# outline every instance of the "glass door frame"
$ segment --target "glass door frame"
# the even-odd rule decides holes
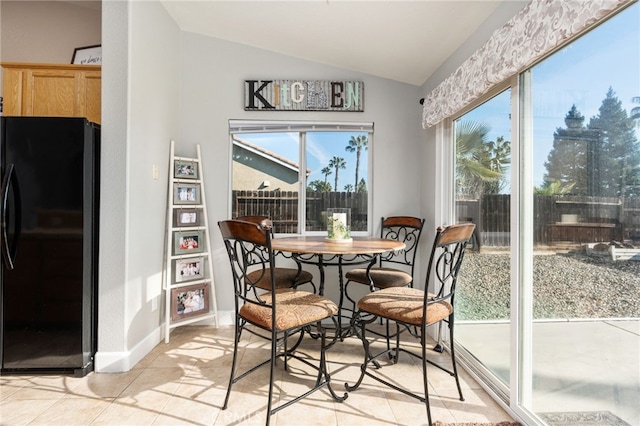
[[[513,310],[511,320],[511,345],[516,349],[511,351],[510,398],[510,408],[520,417],[527,420],[527,424],[543,424],[534,413],[524,407],[531,407],[533,388],[533,267],[534,229],[533,127],[533,105],[531,93],[531,74],[529,70],[511,78],[512,94],[512,129],[512,138],[517,143],[512,143],[512,157],[517,159],[512,165],[512,174],[513,190],[511,196],[512,204],[511,219],[512,223],[511,240],[512,245],[511,280],[511,305]]]
[[[532,129],[532,106],[521,101],[531,96],[522,96],[524,90],[530,90],[529,79],[517,75],[496,86],[479,100],[471,104],[455,116],[444,120],[436,125],[436,205],[440,207],[433,213],[437,224],[455,223],[455,146],[453,124],[456,119],[507,89],[511,89],[511,121],[511,156],[518,161],[511,161],[511,212],[510,247],[511,261],[510,281],[511,300],[510,335],[510,379],[508,387],[462,346],[456,348],[459,361],[476,381],[511,415],[529,424],[543,424],[534,414],[524,408],[532,398],[532,344],[533,218],[533,186],[531,133]]]
[[[504,90],[511,88],[511,168],[510,255],[510,293],[511,308],[510,312],[509,349],[510,360],[508,384],[500,380],[472,354],[459,345],[456,349],[460,363],[497,402],[515,418],[528,425],[541,425],[545,424],[532,410],[534,394],[533,379],[533,292],[534,276],[533,272],[534,236],[534,124],[531,68],[536,64],[530,64],[527,69],[497,85],[455,115],[435,125],[436,155],[435,197],[434,218],[437,225],[455,223],[455,135],[453,127],[455,121]],[[546,56],[552,55],[605,22],[614,15],[623,12],[639,2],[634,1],[621,5],[571,39],[566,41]],[[546,57],[540,57],[537,61],[544,61]]]

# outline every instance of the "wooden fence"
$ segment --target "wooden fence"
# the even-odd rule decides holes
[[[609,242],[613,240],[631,240],[640,244],[640,198],[597,197],[577,196],[554,196],[534,195],[534,244],[549,245],[564,243]],[[474,200],[457,200],[457,219],[471,221],[477,224],[481,244],[488,246],[509,246],[510,226],[510,194],[490,194]]]
[[[632,240],[640,244],[640,198],[593,197],[579,196],[552,196],[534,195],[534,244],[549,245],[560,243],[577,243],[619,240]],[[508,246],[510,235],[510,194],[490,194],[477,199],[457,199],[457,216],[459,221],[472,221],[477,224],[480,244],[486,246]],[[264,215],[273,218],[276,232],[297,233],[299,193],[291,191],[232,191],[232,217],[247,215]],[[319,231],[326,229],[326,209],[336,207],[351,208],[352,230],[359,231],[366,230],[367,208],[367,193],[339,192],[307,192],[306,219],[306,230]],[[573,218],[577,218],[577,223],[573,223]]]
[[[232,191],[232,217],[247,215],[264,215],[274,219],[274,228],[276,232],[287,233],[297,233],[299,196],[298,192],[288,191]],[[351,230],[356,231],[366,231],[367,207],[368,198],[367,193],[341,192],[306,192],[306,230],[311,231],[317,231],[326,230],[326,208],[351,208]]]

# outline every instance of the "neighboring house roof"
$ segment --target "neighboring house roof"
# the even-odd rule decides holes
[[[232,134],[233,144],[243,148],[271,161],[279,164],[296,172],[297,173],[300,169],[299,164],[277,154],[252,143],[235,135]],[[307,168],[306,171],[306,176],[309,176],[311,170]]]

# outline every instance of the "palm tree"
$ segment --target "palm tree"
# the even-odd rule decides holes
[[[335,168],[335,178],[334,191],[337,192],[338,184],[338,180],[339,170],[342,169],[346,169],[346,163],[344,159],[340,157],[336,156],[334,156],[330,161],[328,166],[331,168]]]
[[[332,171],[330,167],[324,167],[321,171],[321,172],[324,176],[324,182],[327,183],[327,181],[328,175],[332,174]]]
[[[344,190],[349,193],[353,191],[354,188],[353,185],[349,184],[347,184],[344,186]]]
[[[485,144],[487,136],[489,132],[489,127],[483,123],[472,121],[464,121],[456,124],[456,186],[459,193],[467,194],[477,196],[481,193],[484,185],[487,182],[497,181],[502,176],[500,172],[491,168],[489,164],[490,159]]]
[[[483,187],[483,193],[494,193],[496,194],[503,190],[506,184],[505,177],[507,173],[511,158],[510,141],[505,140],[503,136],[499,136],[495,141],[490,141],[485,145],[485,149],[489,157],[488,160],[488,165],[491,170],[496,171],[500,173],[500,178],[486,182]]]
[[[308,184],[308,190],[312,191],[313,192],[331,192],[332,187],[331,186],[328,182],[324,182],[320,180],[314,180]]]
[[[351,137],[345,149],[348,152],[356,152],[355,182],[355,186],[358,187],[359,177],[359,172],[360,158],[362,150],[368,150],[368,138],[364,135],[360,135],[356,137],[352,136]]]
[[[534,187],[534,194],[539,195],[561,195],[570,194],[572,189],[575,185],[575,182],[568,184],[564,184],[558,180],[551,182],[545,182],[542,186],[538,187]]]

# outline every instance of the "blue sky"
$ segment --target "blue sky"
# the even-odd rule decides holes
[[[534,102],[534,177],[536,186],[541,184],[544,171],[544,163],[553,144],[553,132],[559,127],[565,127],[564,117],[574,103],[585,119],[586,126],[591,118],[597,115],[610,86],[628,114],[634,106],[631,99],[640,95],[640,5],[637,3],[624,12],[619,14],[533,68]]]
[[[352,136],[367,135],[366,133],[356,132],[307,132],[306,139],[307,162],[306,167],[312,171],[307,181],[325,180],[321,170],[328,165],[333,156],[338,156],[344,159],[346,163],[346,169],[339,170],[338,178],[338,190],[343,191],[346,184],[354,185],[355,179],[356,153],[347,152],[345,148]],[[239,134],[240,137],[287,158],[299,164],[298,150],[299,152],[298,133],[292,132],[291,133],[255,134]],[[359,173],[359,179],[364,178],[368,183],[368,151],[363,151],[361,155]],[[327,180],[334,187],[335,170],[330,174]]]
[[[592,117],[598,115],[598,110],[606,96],[610,86],[628,114],[634,106],[640,106],[632,103],[632,98],[640,95],[640,5],[637,3],[541,62],[532,69],[534,124],[534,185],[541,186],[545,170],[544,164],[553,145],[553,134],[558,127],[565,127],[564,118],[574,103],[585,118],[585,126]],[[480,121],[490,123],[491,129],[488,139],[493,140],[500,136],[511,141],[509,116],[510,112],[510,95],[508,90],[497,96],[484,105],[465,115],[465,119]]]
[[[628,114],[634,106],[631,99],[640,95],[640,3],[635,4],[535,66],[532,71],[534,103],[534,185],[541,186],[545,170],[544,164],[553,145],[553,134],[558,127],[565,127],[564,117],[574,103],[585,118],[585,126],[591,117],[595,116],[609,88],[613,89]],[[340,155],[347,163],[347,170],[340,170],[338,189],[343,190],[345,184],[353,184],[355,180],[355,153],[346,152],[344,148],[353,134],[345,132],[316,132],[307,134],[307,167],[312,170],[308,181],[324,180],[321,169],[327,166],[333,155]],[[490,124],[489,141],[501,136],[510,141],[510,95],[508,90],[466,115],[465,119],[481,121]],[[243,134],[242,137],[292,160],[298,162],[298,145],[296,132],[278,135]],[[359,176],[367,179],[367,160],[362,156]],[[333,173],[327,180],[333,185]]]

